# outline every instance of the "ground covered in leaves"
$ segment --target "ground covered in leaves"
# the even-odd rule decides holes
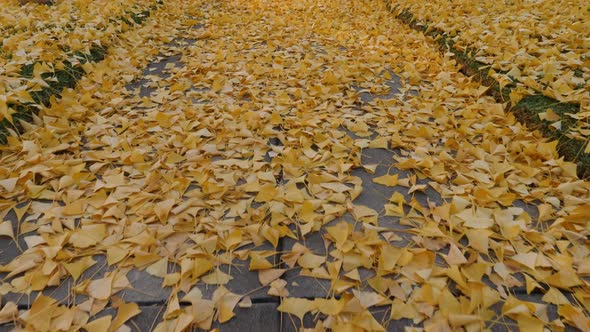
[[[158,0],[141,1],[131,0],[112,1],[108,0],[64,0],[51,5],[32,3],[23,6],[17,0],[6,0],[0,9],[0,29],[3,38],[0,42],[0,113],[0,143],[4,144],[8,135],[14,135],[27,130],[33,116],[37,115],[40,107],[49,105],[52,98],[59,97],[63,88],[73,88],[80,77],[86,72],[86,63],[99,61],[103,59],[107,48],[118,41],[119,35],[144,21],[162,2]]]
[[[22,251],[16,258],[2,262],[0,323],[33,331],[128,331],[141,310],[137,303],[123,295],[131,287],[130,276],[140,269],[157,278],[168,292],[161,318],[152,327],[159,331],[205,330],[238,319],[234,312],[251,307],[258,293],[277,298],[277,310],[289,317],[284,324],[339,331],[400,329],[403,325],[439,331],[519,328],[526,331],[590,329],[590,247],[589,243],[590,183],[577,179],[575,164],[559,159],[553,143],[526,129],[484,92],[488,89],[460,73],[454,59],[440,54],[430,40],[393,19],[382,1],[177,1],[169,1],[138,28],[122,32],[102,62],[86,64],[87,75],[41,110],[31,130],[0,148],[1,236]],[[313,280],[326,286],[323,295],[307,295],[296,286]],[[166,74],[141,73],[151,60],[175,58],[157,70]],[[254,273],[256,287],[238,292],[231,285]],[[368,151],[386,151],[390,157],[377,163],[367,162]],[[362,191],[370,181],[388,195],[377,207],[378,193]],[[53,296],[51,291],[67,283],[67,297]],[[538,294],[536,302],[517,295]],[[30,305],[20,304],[31,293]]]
[[[551,124],[552,130],[561,131],[570,138],[585,142],[585,154],[590,153],[589,125],[590,109],[590,39],[590,7],[586,1],[578,0],[565,4],[561,1],[502,1],[498,2],[453,0],[422,1],[410,0],[387,0],[395,14],[410,17],[428,31],[438,31],[453,47],[478,63],[482,71],[487,72],[503,87],[511,85],[510,100],[514,106],[525,96],[536,94],[544,95],[552,99],[538,116]],[[557,103],[571,104],[566,113],[554,112],[560,108]],[[536,104],[527,106],[535,108]]]

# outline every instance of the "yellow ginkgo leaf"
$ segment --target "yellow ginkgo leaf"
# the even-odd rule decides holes
[[[168,262],[168,258],[164,258],[146,268],[146,272],[154,276],[161,277],[159,278],[164,278],[167,274]]]
[[[110,325],[109,332],[116,331],[126,322],[133,317],[141,313],[141,311],[136,303],[121,303],[118,307],[117,314]]]
[[[112,316],[111,315],[107,315],[94,320],[84,325],[83,327],[86,331],[91,332],[108,332],[111,325]]]
[[[394,186],[398,185],[398,179],[399,175],[397,174],[393,174],[395,175],[384,175],[373,179],[373,182],[386,186]]]
[[[300,257],[297,261],[297,262],[301,267],[311,269],[316,268],[323,264],[325,262],[326,258],[323,256],[316,255],[311,253],[306,253]]]
[[[11,238],[14,239],[14,233],[12,223],[9,221],[5,221],[1,223],[0,224],[0,236],[6,236]]]
[[[228,292],[221,297],[222,298],[218,301],[217,306],[219,313],[218,319],[221,324],[228,321],[236,315],[233,311],[235,307],[242,297],[243,296]]]
[[[96,263],[96,261],[90,256],[86,256],[82,258],[70,263],[63,263],[64,268],[68,271],[74,280],[75,281],[81,276],[83,272]]]
[[[108,276],[100,279],[91,280],[87,287],[87,292],[89,296],[98,300],[107,300],[111,295],[112,291],[113,275]]]
[[[305,314],[313,310],[317,310],[317,303],[313,301],[303,298],[286,298],[281,300],[281,302],[278,308],[279,311],[295,315],[297,317],[302,321]]]

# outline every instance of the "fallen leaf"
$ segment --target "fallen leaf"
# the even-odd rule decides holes
[[[385,175],[375,178],[373,178],[373,182],[379,184],[386,186],[390,186],[392,187],[397,185],[398,183],[398,174],[393,174],[395,175]]]
[[[297,317],[302,321],[305,314],[313,310],[317,310],[317,304],[313,301],[303,298],[284,298],[281,302],[278,308],[279,311],[295,315]]]
[[[111,296],[112,290],[113,276],[112,274],[108,276],[100,279],[91,280],[87,287],[87,292],[89,296],[99,300],[107,300]]]
[[[108,331],[111,332],[116,331],[126,322],[133,317],[141,313],[141,311],[136,303],[123,303],[118,306],[117,314],[114,319]]]
[[[109,331],[109,327],[111,326],[112,315],[108,315],[94,320],[84,325],[83,328],[84,329],[89,332],[105,332]]]
[[[3,221],[5,222],[0,223],[0,236],[6,236],[12,238],[14,241],[14,234],[12,224],[10,221]]]

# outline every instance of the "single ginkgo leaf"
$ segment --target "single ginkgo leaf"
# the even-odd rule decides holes
[[[117,331],[123,324],[133,317],[141,313],[141,311],[136,303],[123,303],[118,306],[117,314],[112,323],[109,329],[109,332]]]
[[[376,183],[386,186],[396,186],[398,183],[398,179],[399,175],[397,174],[393,174],[395,175],[384,175],[373,179],[373,182]]]
[[[283,298],[278,308],[279,311],[295,315],[297,317],[302,321],[305,314],[313,310],[317,309],[317,303],[313,301],[303,298]]]
[[[88,332],[108,332],[111,325],[112,317],[111,315],[108,315],[94,320],[84,325],[82,328]]]

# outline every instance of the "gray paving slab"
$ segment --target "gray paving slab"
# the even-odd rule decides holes
[[[75,293],[71,289],[77,284],[71,277],[64,280],[57,286],[46,287],[41,293],[47,296],[49,296],[64,303],[80,303],[86,300],[87,296]],[[78,282],[89,279],[97,279],[103,277],[107,271],[105,267],[106,259],[102,255],[98,255],[93,257],[93,258],[97,263],[84,271],[78,280]],[[34,301],[37,296],[40,292],[34,291],[29,294],[13,293],[9,293],[2,297],[4,302],[11,301],[16,303],[19,307],[24,308],[29,307]]]
[[[393,73],[390,69],[386,71],[393,77],[390,79],[385,81],[385,85],[389,87],[388,93],[384,95],[377,95],[373,94],[368,91],[364,90],[361,86],[355,85],[352,86],[353,89],[359,92],[359,97],[362,103],[369,103],[376,99],[392,99],[397,97],[401,94],[400,90],[401,86],[401,78]],[[383,71],[382,75],[385,73]]]
[[[161,78],[166,78],[170,77],[170,70],[175,67],[180,69],[184,65],[181,60],[183,55],[177,54],[171,55],[159,54],[156,61],[151,62],[143,72],[143,76],[148,76],[152,75],[157,76]]]
[[[148,64],[148,65],[144,70],[141,77],[126,85],[126,90],[131,91],[137,91],[137,94],[141,97],[149,97],[153,93],[155,93],[158,89],[157,81],[167,78],[171,76],[171,70],[174,68],[180,68],[183,66],[182,55],[179,54],[167,55],[160,53],[155,60]]]
[[[420,329],[424,328],[423,322],[415,322],[409,319],[391,319],[391,311],[389,306],[384,306],[380,307],[374,307],[369,310],[375,320],[388,332],[402,332],[409,328],[416,328]],[[293,332],[300,331],[301,328],[312,328],[316,325],[318,320],[323,320],[327,317],[321,314],[315,314],[307,313],[304,318],[302,323],[299,318],[289,314],[282,314],[283,327],[282,332]],[[517,323],[513,320],[507,317],[499,315],[497,320],[484,323],[485,327],[494,332],[515,331],[519,331]],[[548,308],[548,314],[549,320],[557,319],[556,309]],[[526,297],[518,299],[527,301],[536,302],[535,298],[531,299]],[[498,305],[493,308],[497,313],[501,310],[501,306]],[[568,326],[564,331],[578,331]]]
[[[133,269],[126,274],[132,288],[124,289],[116,294],[124,300],[128,302],[146,303],[159,302],[164,302],[169,298],[170,288],[162,288],[162,279],[155,277],[144,271]],[[82,274],[76,282],[70,277],[61,281],[59,286],[46,287],[42,292],[43,294],[66,303],[80,303],[87,300],[88,296],[76,293],[72,290],[76,285],[86,280],[91,280],[103,278],[107,272],[115,269],[106,265],[106,258],[102,255],[96,255],[92,258],[97,262]],[[10,301],[14,302],[21,307],[29,307],[40,292],[33,291],[29,294],[9,293],[3,296],[3,302]]]
[[[217,328],[220,332],[241,331],[246,330],[266,332],[280,331],[280,315],[277,309],[278,303],[253,303],[250,308],[241,308],[236,306],[234,310],[235,316],[230,320],[222,324],[216,322],[212,324],[212,329]],[[142,313],[132,319],[126,325],[130,327],[131,331],[140,332],[152,331],[162,319],[165,307],[159,306],[140,307]],[[203,331],[198,329],[190,331]]]
[[[357,168],[352,170],[351,174],[362,179],[363,190],[353,203],[367,206],[379,212],[383,212],[385,204],[389,204],[389,199],[393,194],[397,192],[403,195],[408,203],[414,198],[419,202],[421,206],[428,206],[428,201],[438,205],[442,204],[443,200],[438,192],[428,185],[427,181],[423,180],[417,180],[417,184],[426,184],[425,191],[415,191],[410,194],[410,188],[399,185],[391,187],[372,182],[376,178],[385,175],[398,175],[399,180],[412,176],[410,172],[397,169],[392,166],[394,152],[383,149],[364,149],[362,154],[363,164],[378,164],[374,174],[371,174],[362,168]],[[386,218],[380,218],[380,221],[388,219]]]
[[[401,332],[406,331],[406,328],[412,327],[421,328],[421,324],[415,324],[412,320],[406,319],[394,320],[390,320],[390,306],[383,306],[381,307],[375,307],[370,309],[370,312],[374,319],[388,332]],[[321,314],[315,314],[307,313],[304,318],[302,323],[298,317],[288,314],[282,314],[283,327],[282,332],[297,332],[301,331],[301,328],[311,328],[315,327],[318,321],[322,321],[326,319],[325,315]]]
[[[262,287],[259,280],[257,271],[249,271],[248,267],[250,263],[250,258],[248,260],[241,262],[241,266],[234,265],[231,268],[226,265],[221,267],[222,271],[229,274],[234,278],[224,285],[224,287],[237,294],[248,294],[254,301],[259,300],[274,301],[274,297],[267,295],[268,287]],[[198,282],[197,287],[202,290],[204,296],[210,298],[217,287],[218,286],[209,286]],[[279,264],[279,255],[269,257],[269,261],[274,264]],[[265,250],[272,250],[272,246],[267,246]]]
[[[22,253],[21,249],[26,248],[26,244],[22,237],[17,238],[18,243],[12,239],[8,237],[0,237],[0,265],[5,265],[9,263],[12,259]],[[16,235],[16,228],[14,218],[8,217],[4,221],[8,221],[12,222],[13,226],[13,231]]]
[[[384,205],[388,203],[391,196],[396,192],[402,193],[408,202],[414,197],[421,203],[425,204],[428,199],[438,202],[442,201],[439,194],[431,188],[427,193],[414,192],[412,195],[408,194],[409,189],[401,186],[389,187],[372,182],[376,177],[396,174],[401,178],[406,178],[412,174],[407,171],[398,170],[393,167],[394,157],[400,150],[367,148],[362,150],[361,159],[363,165],[376,164],[377,168],[373,174],[361,167],[354,169],[351,173],[362,180],[363,192],[354,200],[354,204],[367,206],[379,212],[378,225],[382,227],[387,227],[393,230],[400,230],[408,227],[401,225],[398,217],[385,216]],[[291,296],[308,298],[323,297],[331,295],[330,286],[330,281],[300,275],[299,270],[291,270],[285,273],[284,278],[287,282],[287,287]],[[281,239],[281,249],[288,252],[296,242],[300,242],[310,249],[317,255],[326,255],[332,249],[327,248],[323,237],[324,229],[319,232],[309,234],[297,241],[287,238]],[[389,94],[384,96],[376,96],[364,91],[359,86],[352,86],[358,91],[362,91],[359,95],[361,103],[368,103],[377,98],[393,98],[400,94],[401,79],[391,72],[392,79],[385,82],[389,88]],[[342,220],[355,224],[351,215],[347,214],[325,226],[337,223]],[[398,245],[403,246],[409,242],[410,234],[404,234],[405,238]],[[363,271],[366,278],[370,278],[372,271]],[[344,130],[350,137],[355,138],[354,133]],[[367,285],[361,285],[362,289]]]
[[[541,304],[547,304],[546,314],[547,312],[547,318],[552,321],[558,318],[557,306],[546,302],[542,301],[543,294],[539,292],[534,292],[530,294],[526,294],[523,290],[522,292],[512,293],[516,298],[523,301]],[[564,296],[566,296],[571,302],[575,301],[570,293],[564,292]]]
[[[321,320],[325,319],[325,316],[320,314],[316,315],[312,315],[311,313],[307,313],[304,317],[303,322],[296,316],[288,314],[281,314],[282,327],[281,332],[299,332],[302,328],[306,328],[310,329],[316,326],[318,320]]]
[[[310,298],[327,296],[330,292],[330,280],[318,279],[299,275],[301,274],[299,269],[294,270],[288,270],[282,277],[287,283],[286,288],[289,292],[290,296]],[[324,231],[308,234],[304,239],[296,240],[289,238],[285,238],[281,239],[281,252],[289,252],[296,243],[301,243],[312,251],[316,255],[326,256],[328,252],[323,237]]]
[[[299,269],[293,269],[286,272],[282,277],[287,283],[286,287],[291,297],[312,298],[335,296],[334,292],[331,288],[331,283],[329,280],[310,277],[301,275]],[[312,251],[315,255],[327,256],[327,261],[333,261],[332,257],[328,255],[330,251],[334,249],[332,245],[325,247],[331,243],[324,241],[325,230],[323,229],[318,232],[314,232],[307,235],[304,239],[296,240],[289,238],[282,239],[281,250],[285,252],[290,251],[293,246],[297,243],[302,244]],[[358,269],[362,282],[356,287],[360,289],[368,289],[369,285],[365,282],[374,276],[374,271],[360,267]],[[355,226],[355,230],[360,230],[361,223],[356,223],[351,215],[347,213],[324,226],[329,227],[339,222],[345,221]],[[402,246],[407,245],[408,241],[403,241],[396,244]],[[346,271],[341,271],[341,275],[345,275]]]
[[[387,174],[397,174],[401,177],[407,177],[410,173],[391,168],[394,152],[383,149],[365,149],[362,154],[363,164],[378,164],[376,171],[372,175],[362,168],[353,169],[352,175],[362,178],[363,191],[354,202],[354,204],[365,205],[379,212],[378,225],[396,230],[406,229],[408,226],[401,225],[398,217],[384,216],[384,206],[395,191],[405,195],[407,201],[411,201],[411,195],[408,195],[408,188],[399,186],[393,187],[384,186],[373,182],[374,178]],[[287,282],[287,288],[292,296],[299,297],[324,297],[330,295],[330,281],[302,276],[297,269],[286,272],[284,278]],[[326,244],[322,237],[324,230],[313,233],[298,241],[288,238],[282,239],[282,251],[289,251],[296,242],[300,242],[313,251],[316,255],[327,255]],[[355,224],[351,215],[347,214],[325,226],[337,223],[342,220]],[[410,234],[399,234],[407,239],[397,244],[404,247],[409,241]],[[435,192],[439,201],[440,196]]]
[[[289,297],[308,298],[319,298],[328,297],[334,293],[330,290],[331,284],[329,280],[313,278],[312,277],[300,276],[298,271],[294,272],[289,271],[282,277],[288,283],[286,288],[289,292]]]
[[[28,248],[24,238],[30,235],[34,235],[34,232],[19,234],[19,221],[15,212],[12,208],[4,217],[4,222],[11,222],[13,234],[17,237],[15,241],[9,237],[4,236],[0,237],[0,265],[4,265],[8,263],[15,257],[19,255]],[[27,204],[27,202],[23,202],[16,205],[17,208],[21,208]],[[27,220],[25,219],[29,216],[26,214],[22,216],[22,220]],[[1,272],[0,276],[2,276]]]
[[[131,286],[115,294],[127,302],[146,303],[165,303],[169,297],[171,288],[162,286],[163,279],[151,275],[143,270],[132,269],[126,274]],[[254,300],[263,299],[267,300],[271,298],[267,293],[267,288],[262,287],[259,281],[257,272],[248,271],[249,259],[244,261],[235,260],[233,266],[221,265],[220,270],[231,275],[233,279],[223,285],[235,294],[248,294]],[[71,289],[77,284],[70,278],[66,278],[58,287],[47,287],[42,293],[65,303],[80,303],[88,298],[87,296],[74,293]],[[105,266],[105,257],[100,255],[92,257],[98,262],[83,273],[78,282],[90,279],[100,279],[109,271],[114,269]],[[9,293],[3,296],[3,302],[11,301],[22,307],[29,307],[39,292],[33,292],[28,295],[17,293]],[[211,298],[218,285],[207,285],[201,281],[194,285],[201,290],[205,298]],[[278,257],[272,258],[278,265]],[[273,249],[269,245],[268,250]]]
[[[133,269],[127,275],[132,287],[125,289],[118,295],[126,301],[140,303],[166,302],[170,296],[171,287],[162,287],[163,279],[151,275],[144,271]],[[262,286],[259,281],[257,272],[247,270],[251,259],[243,260],[234,260],[233,265],[222,265],[218,268],[223,272],[228,274],[233,278],[228,283],[222,285],[232,292],[240,295],[247,294],[254,300],[262,299],[267,300],[272,298],[266,294],[268,289]],[[199,281],[193,286],[199,288],[205,298],[211,298],[214,292],[220,285],[209,285]],[[278,255],[269,257],[270,263],[279,264]],[[265,244],[255,250],[273,250],[272,246]]]
[[[170,287],[163,287],[162,284],[163,280],[161,278],[151,275],[145,271],[133,269],[126,275],[132,287],[123,290],[116,295],[120,296],[125,302],[148,303],[156,302],[163,303],[167,301],[170,295],[171,289]]]
[[[131,288],[125,289],[115,294],[128,302],[146,303],[159,302],[163,302],[167,300],[170,292],[170,288],[162,288],[162,279],[155,277],[144,271],[133,269],[127,273],[127,277],[131,285]],[[70,277],[61,281],[59,286],[46,287],[42,292],[43,294],[66,303],[80,303],[87,300],[88,296],[75,293],[72,289],[78,284],[86,280],[101,279],[108,271],[113,271],[113,267],[106,266],[106,258],[102,255],[96,255],[92,258],[97,262],[82,274],[76,282]],[[40,292],[35,291],[29,294],[11,293],[6,294],[3,298],[3,302],[10,301],[14,302],[21,307],[29,307]]]
[[[141,77],[126,85],[126,89],[129,91],[137,90],[140,97],[148,97],[157,90],[157,87],[151,84],[153,79],[164,79],[170,77],[172,69],[182,68],[184,65],[181,54],[176,53],[176,51],[160,52],[153,61],[149,63],[143,71]],[[195,39],[183,37],[178,37],[166,45],[167,47],[192,46],[196,41]],[[201,29],[205,26],[202,24],[196,24],[191,28],[196,29]]]
[[[281,316],[277,308],[279,303],[253,303],[250,308],[245,308],[237,307],[234,309],[235,317],[228,321],[222,324],[216,322],[211,325],[213,329],[217,328],[221,332],[225,332],[242,331],[248,329],[252,331],[269,332],[281,331]],[[139,306],[141,312],[129,320],[124,324],[133,332],[146,332],[153,331],[162,320],[166,307],[162,305],[151,305],[149,306]],[[117,313],[117,308],[108,307],[95,316],[90,318],[90,321],[106,316],[110,315],[114,318]],[[0,325],[0,332],[7,332],[14,330],[14,325],[10,324]],[[199,329],[193,330],[190,331],[203,331]]]
[[[280,313],[278,310],[278,303],[256,303],[250,308],[236,308],[235,312],[236,317],[226,323],[217,325],[220,331],[224,331],[228,332],[249,330],[251,331],[272,332],[281,330],[281,321]]]
[[[409,319],[399,319],[391,320],[391,306],[383,306],[379,307],[370,308],[370,311],[375,320],[381,324],[388,332],[400,332],[404,331],[408,328],[414,327],[418,328],[422,327],[420,323],[415,323]]]
[[[14,330],[15,328],[13,324],[11,323],[7,323],[3,325],[0,325],[0,332],[9,332]]]

